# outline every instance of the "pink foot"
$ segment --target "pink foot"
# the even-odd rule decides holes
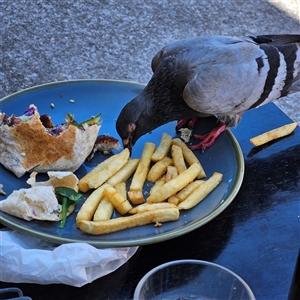
[[[198,144],[191,146],[190,147],[191,150],[201,149],[203,153],[204,151],[204,150],[212,145],[220,134],[227,129],[225,124],[222,124],[220,125],[209,133],[204,135],[199,135],[195,134],[194,137],[194,138],[203,140]]]
[[[191,130],[193,128],[198,118],[196,117],[189,119],[183,119],[177,122],[176,126],[176,130],[177,130],[181,129],[184,125],[185,124],[188,122],[188,126]]]

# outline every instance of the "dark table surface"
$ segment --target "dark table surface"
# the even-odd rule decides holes
[[[196,230],[178,238],[156,244],[139,247],[137,253],[125,264],[116,271],[80,288],[57,284],[49,285],[1,283],[0,287],[19,287],[25,295],[35,300],[59,299],[131,299],[137,284],[142,277],[153,268],[168,261],[183,259],[197,259],[213,262],[228,268],[239,275],[249,284],[257,299],[287,299],[290,290],[299,250],[299,223],[300,213],[299,209],[300,191],[300,127],[296,128],[295,132],[289,136],[268,144],[262,147],[254,148],[249,139],[258,134],[285,124],[292,121],[282,111],[273,104],[269,104],[263,107],[247,112],[236,129],[232,129],[243,151],[245,162],[245,174],[242,186],[237,196],[227,209],[210,222]]]

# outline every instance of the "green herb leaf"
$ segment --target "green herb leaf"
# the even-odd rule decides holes
[[[82,128],[84,124],[93,125],[99,125],[103,122],[100,120],[101,114],[101,113],[84,121],[80,123],[78,123],[75,119],[73,114],[67,113],[66,118],[67,123],[75,126],[79,128]]]
[[[99,125],[103,122],[99,119],[101,118],[101,113],[97,115],[84,121],[79,124],[80,125],[86,124],[91,125],[95,125],[95,124]]]
[[[66,187],[56,187],[55,190],[56,196],[58,200],[58,201],[62,206],[62,219],[61,221],[60,228],[64,228],[66,220],[67,216],[67,212],[70,206],[79,202],[82,198],[82,194],[76,192],[74,189]]]
[[[73,115],[69,113],[67,113],[66,118],[67,123],[73,125],[77,127],[79,127],[79,123],[75,120],[74,115]]]

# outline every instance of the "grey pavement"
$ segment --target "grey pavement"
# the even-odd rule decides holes
[[[221,35],[250,35],[284,33],[300,33],[300,0],[213,0],[196,0],[192,1],[176,0],[145,1],[137,0],[130,1],[96,0],[20,0],[14,1],[0,0],[1,40],[2,55],[0,63],[0,98],[28,87],[51,82],[74,79],[113,79],[147,83],[151,76],[150,62],[154,54],[163,46],[172,41],[194,36],[214,34]],[[300,92],[277,101],[276,104],[294,120],[300,124]]]

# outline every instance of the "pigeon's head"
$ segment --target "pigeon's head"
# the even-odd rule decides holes
[[[121,119],[118,119],[116,128],[117,128],[117,131],[122,140],[122,143],[124,148],[128,148],[130,151],[130,153],[137,139],[136,136],[135,128],[136,130],[136,125],[134,122],[130,122],[126,124],[121,124],[121,122],[118,122]]]
[[[122,141],[123,146],[131,151],[137,140],[143,135],[151,130],[151,122],[149,122],[149,115],[147,112],[146,105],[144,105],[144,99],[140,96],[138,96],[124,106],[120,113],[116,122],[116,129]]]
[[[163,59],[158,66],[154,63],[155,72],[145,88],[140,94],[124,106],[116,122],[116,128],[119,135],[122,140],[124,146],[130,150],[141,136],[169,122],[199,115],[199,113],[188,106],[183,99],[183,94],[187,81],[188,71],[181,64],[177,62],[174,56],[167,59]]]

